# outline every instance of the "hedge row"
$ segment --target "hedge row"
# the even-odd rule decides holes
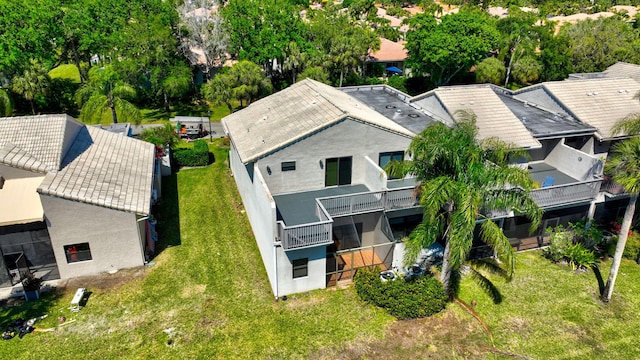
[[[439,312],[445,307],[447,299],[442,284],[436,279],[430,276],[421,276],[407,282],[402,277],[383,282],[380,278],[378,269],[359,269],[354,278],[356,292],[364,301],[383,308],[390,314],[399,319],[426,317]]]
[[[202,140],[196,140],[192,149],[191,148],[187,149],[183,148],[174,150],[173,155],[175,162],[177,166],[204,166],[208,165],[209,161],[209,151],[208,146],[206,142]]]

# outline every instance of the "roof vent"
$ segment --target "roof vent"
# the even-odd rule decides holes
[[[418,114],[412,113],[408,115],[409,117],[414,118],[418,118],[421,116]]]
[[[396,113],[400,113],[403,111],[400,109],[396,109]]]
[[[624,89],[620,89],[619,88],[618,93],[623,93],[626,91]]]
[[[525,107],[529,107],[529,105],[527,101],[524,102],[524,107],[527,108]]]
[[[469,103],[470,105],[474,105],[474,101],[470,101]]]
[[[592,92],[588,92],[587,95],[587,96],[591,96],[594,94]]]
[[[526,117],[523,116],[521,119],[522,123],[526,123],[527,120]]]
[[[388,109],[394,109],[397,107],[394,105],[386,105],[385,108]]]
[[[593,95],[597,96],[598,94],[598,92],[594,92]]]
[[[311,101],[311,104],[315,105],[317,103],[317,99],[316,101],[315,99]]]
[[[266,115],[262,117],[261,120],[266,121],[267,120],[267,116]]]

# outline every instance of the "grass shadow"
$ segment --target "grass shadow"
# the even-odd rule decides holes
[[[592,269],[598,283],[599,293],[601,295],[603,294],[605,286],[605,284],[600,271],[598,267],[596,266],[592,266]]]
[[[53,313],[55,309],[59,306],[59,301],[64,292],[54,288],[47,292],[41,293],[39,300],[26,301],[21,297],[13,297],[1,300],[0,301],[0,317],[3,321],[0,321],[0,329],[5,329],[11,325],[16,320],[21,319],[25,320],[34,318]]]
[[[162,177],[162,196],[154,211],[157,221],[158,242],[156,245],[155,257],[165,249],[169,247],[181,245],[180,230],[180,224],[179,205],[178,192],[177,175],[175,171],[169,176]]]

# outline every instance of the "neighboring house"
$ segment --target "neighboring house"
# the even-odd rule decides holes
[[[223,119],[223,125],[231,140],[230,164],[256,238],[274,293],[277,297],[333,285],[352,276],[358,267],[376,265],[383,269],[402,266],[404,245],[402,241],[422,219],[421,211],[414,193],[415,179],[391,179],[383,169],[389,161],[403,159],[411,138],[436,121],[451,125],[462,110],[476,115],[480,138],[497,137],[529,151],[530,159],[522,159],[513,165],[526,167],[540,186],[531,194],[545,212],[542,226],[534,234],[529,234],[529,222],[510,211],[495,211],[488,214],[500,224],[516,249],[535,248],[545,244],[545,227],[577,220],[620,206],[613,194],[601,190],[603,165],[612,137],[609,129],[621,118],[640,110],[640,105],[632,96],[640,89],[640,85],[631,79],[547,82],[514,92],[492,85],[478,85],[442,87],[413,98],[385,85],[363,86],[335,89],[309,79],[291,86]],[[473,251],[482,254],[483,247],[479,241]]]
[[[47,279],[68,278],[143,265],[147,255],[153,251],[153,230],[149,220],[153,198],[158,195],[159,169],[154,145],[116,133],[94,127],[89,127],[65,114],[21,117],[0,118],[0,190],[0,286],[7,286],[16,282],[22,272],[29,271]]]
[[[380,49],[374,52],[370,52],[367,61],[367,74],[378,75],[374,68],[374,64],[379,64],[379,71],[383,71],[388,76],[399,74],[408,75],[404,65],[404,63],[408,55],[404,41],[396,42],[383,38],[380,38]]]

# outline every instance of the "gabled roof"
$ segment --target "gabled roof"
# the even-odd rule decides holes
[[[459,86],[441,87],[411,99],[410,101],[417,104],[426,112],[433,117],[447,124],[451,124],[456,118],[456,111],[468,111],[476,115],[476,122],[480,139],[495,137],[523,148],[538,148],[542,146],[513,113],[509,109],[492,89],[490,85],[470,85],[468,86]]]
[[[62,162],[62,157],[70,145],[78,130],[85,125],[66,115],[47,115],[20,117],[0,118],[0,163],[40,172],[51,170],[59,170]]]
[[[35,169],[46,174],[38,189],[39,193],[145,215],[150,213],[153,174],[155,158],[155,148],[152,144],[94,127],[88,127],[65,114],[8,118],[0,118],[0,163],[28,170]]]
[[[248,163],[288,145],[347,118],[355,119],[380,128],[409,137],[415,136],[415,134],[385,117],[354,98],[337,89],[310,79],[305,79],[285,89],[253,103],[245,109],[231,114],[223,119],[223,123],[233,142],[243,163]]]
[[[523,89],[515,93],[515,97],[527,101],[546,104],[545,107],[553,111],[563,112],[576,118],[585,123],[598,128],[597,135],[604,140],[617,137],[612,134],[611,129],[618,121],[640,113],[640,102],[633,97],[640,89],[640,83],[630,78],[600,78],[598,79],[568,80],[563,81],[547,82]]]
[[[606,77],[613,78],[631,78],[635,80],[640,82],[640,65],[633,64],[622,62],[617,62],[606,69],[603,73]]]

